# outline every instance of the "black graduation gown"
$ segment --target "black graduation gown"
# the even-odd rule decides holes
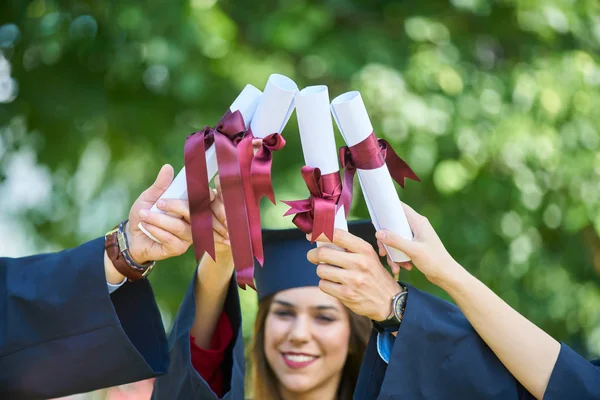
[[[376,333],[372,334],[363,362],[354,399],[529,399],[535,399],[508,371],[478,335],[459,309],[454,305],[410,286],[403,321],[394,343],[389,365],[382,360],[376,350]],[[544,396],[544,400],[574,399],[583,400],[600,398],[600,361],[589,362],[562,343],[561,350]]]
[[[533,398],[506,369],[477,334],[459,309],[454,305],[410,286],[403,322],[394,343],[389,365],[384,362],[377,351],[376,339],[377,333],[373,331],[366,351],[355,391],[354,398],[358,400],[391,399],[461,399],[529,399]],[[189,343],[189,334],[195,311],[192,283],[187,292],[170,337],[171,368],[168,374],[157,379],[153,398],[157,400],[178,399],[192,399],[201,400],[218,398],[192,367]],[[584,399],[600,399],[600,368],[583,359],[563,344],[561,352],[551,378],[544,398],[550,400],[569,398]],[[229,360],[223,367],[228,376],[229,390],[223,398],[231,400],[244,400],[244,367],[242,334],[240,329],[241,317],[235,280],[232,280],[225,308],[237,334]]]
[[[174,325],[169,335],[169,351],[171,362],[168,374],[156,379],[152,399],[159,400],[195,400],[216,399],[220,398],[211,389],[208,384],[197,372],[191,363],[190,332],[195,316],[195,300],[194,289],[198,275],[194,272],[194,277],[186,293],[177,315]],[[225,301],[224,308],[232,325],[234,336],[222,366],[224,377],[225,393],[222,399],[231,400],[244,399],[244,380],[245,372],[244,345],[241,322],[241,313],[236,281],[234,277],[230,282],[228,293]]]
[[[53,254],[37,255],[19,259],[0,258],[0,399],[37,399],[64,396],[144,379],[167,372],[168,356],[164,328],[150,285],[146,280],[126,284],[109,296],[104,269],[104,237],[73,249]]]

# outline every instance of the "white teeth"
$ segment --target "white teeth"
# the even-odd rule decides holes
[[[318,357],[313,356],[303,355],[295,355],[287,354],[283,356],[289,360],[293,362],[299,362],[299,363],[311,361],[317,358]]]

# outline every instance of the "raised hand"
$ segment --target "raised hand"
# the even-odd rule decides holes
[[[317,265],[317,273],[321,279],[319,286],[322,291],[338,299],[355,313],[377,321],[384,321],[391,314],[391,299],[401,290],[399,285],[381,263],[377,254],[369,243],[360,238],[340,229],[335,229],[333,244],[347,251],[323,247],[319,247],[309,251],[307,257],[310,262]],[[328,241],[323,234],[319,240]]]
[[[150,212],[150,209],[172,182],[174,175],[173,168],[169,165],[163,165],[154,183],[140,195],[131,208],[129,215],[129,222],[127,226],[127,233],[129,245],[129,252],[134,261],[142,265],[149,261],[160,260],[180,255],[186,251],[192,243],[188,201],[173,199],[162,199],[158,202],[157,207],[170,213],[170,215],[155,212]],[[156,238],[162,243],[158,243],[148,237],[138,226],[139,222]]]
[[[447,282],[463,269],[452,257],[445,248],[431,224],[426,217],[419,214],[409,206],[403,203],[403,207],[414,236],[412,241],[401,237],[393,232],[382,230],[377,232],[376,236],[379,242],[402,251],[410,257],[414,266],[424,274],[430,282],[439,286]],[[411,270],[412,266],[409,262],[398,264],[404,268]],[[380,256],[386,255],[384,247],[380,246]],[[388,256],[388,262],[392,265],[394,264]]]

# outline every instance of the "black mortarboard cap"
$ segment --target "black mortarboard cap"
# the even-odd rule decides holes
[[[264,266],[255,265],[254,277],[259,299],[287,289],[311,286],[318,286],[320,278],[316,275],[316,266],[307,260],[307,252],[317,246],[307,241],[305,233],[296,228],[281,230],[263,230],[263,244],[265,260]],[[371,244],[376,248],[375,230],[370,220],[348,222],[350,233],[362,238]]]

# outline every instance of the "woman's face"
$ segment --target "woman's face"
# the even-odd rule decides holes
[[[265,322],[265,352],[267,360],[278,380],[282,390],[298,394],[311,391],[330,388],[335,394],[347,356],[350,334],[350,325],[348,313],[340,301],[324,293],[317,287],[304,287],[285,290],[277,293],[274,297]]]

